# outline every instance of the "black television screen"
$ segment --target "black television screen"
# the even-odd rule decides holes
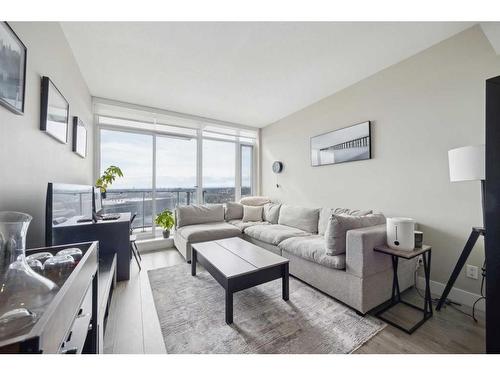
[[[49,183],[47,188],[46,209],[46,246],[52,246],[52,228],[57,226],[77,223],[79,220],[86,219],[92,220],[93,204],[93,186],[55,183]]]

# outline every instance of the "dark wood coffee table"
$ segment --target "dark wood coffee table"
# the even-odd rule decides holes
[[[196,263],[201,264],[225,290],[226,299],[225,318],[227,324],[233,324],[233,293],[277,279],[282,278],[282,297],[286,302],[289,298],[289,260],[241,239],[237,237],[225,239],[192,244],[192,255],[191,272],[192,276],[196,276]]]

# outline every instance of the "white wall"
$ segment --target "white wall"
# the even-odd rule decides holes
[[[299,205],[362,208],[371,208],[382,211],[388,216],[404,215],[415,218],[424,232],[425,242],[433,246],[432,279],[439,282],[446,282],[472,227],[481,225],[480,196],[480,182],[449,183],[447,152],[451,148],[467,145],[484,143],[485,79],[500,74],[500,59],[495,53],[480,28],[476,26],[269,126],[262,129],[262,193],[283,202]],[[361,122],[372,120],[372,160],[317,167],[310,167],[309,138],[315,135]],[[479,292],[479,281],[466,279],[463,272],[455,286],[475,293]],[[482,239],[467,263],[481,266],[484,258],[483,244]],[[284,161],[284,171],[279,177],[280,188],[275,188],[276,176],[270,171],[273,160]]]
[[[92,141],[93,137],[93,123],[90,93],[82,77],[76,62],[59,24],[42,22],[13,22],[9,24],[27,47],[26,99],[24,116],[17,115],[0,106],[0,210],[15,210],[31,214],[34,218],[28,233],[28,247],[44,245],[45,198],[47,183],[51,181],[82,184],[91,184],[93,179],[92,163],[93,157]],[[68,144],[61,144],[39,130],[40,102],[40,84],[42,75],[49,76],[70,104],[70,116],[80,116],[87,126],[88,132],[88,157],[83,159],[71,151],[72,127],[70,123],[69,140]]]

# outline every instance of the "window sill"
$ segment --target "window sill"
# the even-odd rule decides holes
[[[161,236],[160,237],[150,238],[139,240],[138,239],[137,244],[141,253],[146,252],[159,250],[168,248],[172,248],[174,245],[173,237],[168,238],[166,239]]]

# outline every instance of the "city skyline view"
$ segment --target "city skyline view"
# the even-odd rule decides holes
[[[124,176],[115,180],[111,189],[152,189],[153,171],[153,135],[102,129],[100,134],[101,138],[101,171],[112,165],[118,166],[123,172]],[[178,188],[191,189],[196,186],[196,164],[197,142],[195,138],[190,138],[166,136],[156,136],[156,185],[157,189],[166,188]],[[235,156],[236,150],[235,143],[231,142],[205,139],[203,143],[203,151],[202,171],[204,188],[226,188],[235,187],[236,160]],[[245,147],[242,151],[241,163],[242,179],[242,186],[250,187],[252,162],[251,147]]]

